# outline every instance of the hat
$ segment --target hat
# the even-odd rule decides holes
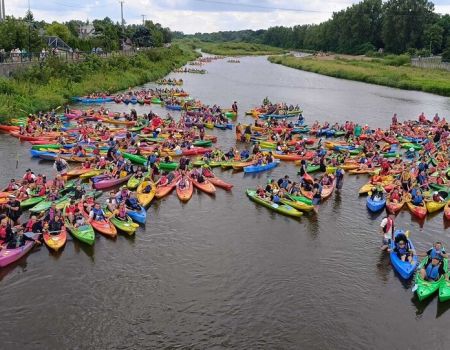
[[[414,151],[414,148],[412,147],[408,150],[412,152]]]
[[[433,195],[438,195],[438,193],[439,192],[435,191],[434,190]]]
[[[13,194],[11,194],[7,196],[9,197],[7,198],[15,198],[17,197]]]

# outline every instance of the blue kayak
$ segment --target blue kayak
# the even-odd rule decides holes
[[[166,105],[165,107],[170,110],[181,111],[182,109],[183,108],[179,105]]]
[[[280,161],[274,161],[274,162],[263,165],[252,165],[244,167],[244,173],[253,173],[260,172],[272,169],[278,166],[279,162]]]
[[[233,124],[232,123],[228,123],[227,125],[226,123],[226,128],[232,130],[233,128]]]
[[[134,221],[141,224],[145,224],[147,215],[147,213],[144,207],[142,206],[140,206],[140,210],[139,211],[129,210],[127,208],[127,213],[130,218]]]
[[[377,212],[381,210],[385,207],[386,202],[386,198],[384,198],[380,200],[372,200],[370,195],[367,198],[367,208],[372,212]]]
[[[111,97],[107,97],[103,98],[78,98],[78,100],[76,101],[87,104],[93,103],[97,103],[112,102],[113,100],[113,98]]]
[[[53,160],[56,158],[57,154],[57,153],[45,151],[35,150],[37,149],[31,149],[30,152],[32,157],[40,158],[46,160]]]
[[[225,124],[214,124],[214,127],[218,128],[222,130],[226,130],[227,129],[227,125]]]
[[[400,275],[403,279],[407,279],[411,278],[418,265],[418,258],[414,253],[413,260],[413,264],[407,261],[403,262],[397,255],[393,250],[395,247],[395,242],[391,240],[390,248],[391,250],[390,255],[390,259],[392,264],[394,268]],[[394,237],[400,234],[404,234],[404,230],[396,230],[394,233]],[[408,239],[411,249],[416,250],[411,240]]]

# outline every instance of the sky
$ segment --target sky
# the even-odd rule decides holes
[[[200,32],[213,32],[217,31],[251,29],[264,29],[277,25],[290,26],[301,24],[321,23],[331,17],[333,11],[339,11],[354,3],[360,0],[210,0],[124,0],[123,9],[125,22],[129,24],[142,22],[142,15],[149,19],[173,30],[177,30],[189,34]],[[39,20],[64,22],[72,19],[85,20],[90,20],[108,17],[115,21],[120,22],[120,0],[112,0],[5,0],[6,14],[18,17],[25,15],[29,3],[35,18]],[[450,0],[434,0],[436,12],[444,14],[450,14]]]

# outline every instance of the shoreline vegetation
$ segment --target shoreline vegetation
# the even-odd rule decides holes
[[[57,58],[49,58],[44,64],[34,66],[18,74],[12,78],[0,78],[0,116],[3,122],[13,118],[41,111],[47,111],[70,102],[72,96],[83,96],[90,93],[107,91],[112,93],[162,78],[174,69],[179,67],[196,58],[200,55],[189,48],[173,45],[168,48],[155,48],[147,50],[130,57],[121,56],[104,59],[93,55],[88,57],[85,61],[76,63],[68,63]]]
[[[450,72],[445,70],[435,69],[427,69],[409,66],[410,61],[409,56],[405,55],[396,56],[394,55],[389,55],[382,58],[373,58],[365,56],[360,56],[336,55],[320,57],[321,56],[310,56],[301,58],[290,55],[285,55],[281,56],[271,56],[267,58],[271,63],[280,64],[292,68],[311,72],[333,77],[338,78],[363,82],[407,90],[413,90],[431,93],[446,96],[450,96]]]
[[[180,39],[175,42],[188,46],[192,49],[201,49],[205,53],[222,56],[258,56],[282,54],[287,52],[287,50],[267,45],[254,43],[240,42],[207,42],[196,39]]]

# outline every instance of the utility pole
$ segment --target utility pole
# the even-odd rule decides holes
[[[6,15],[5,11],[5,7],[4,0],[0,0],[0,21],[5,19]]]
[[[121,19],[122,35],[122,50],[124,50],[124,45],[125,41],[124,34],[124,25],[123,10],[123,6],[124,0],[120,0],[121,10]]]
[[[31,61],[31,13],[30,0],[28,0],[28,36],[28,54]]]
[[[142,16],[143,22],[143,26],[145,26],[145,19],[146,15],[144,14],[140,15]]]

